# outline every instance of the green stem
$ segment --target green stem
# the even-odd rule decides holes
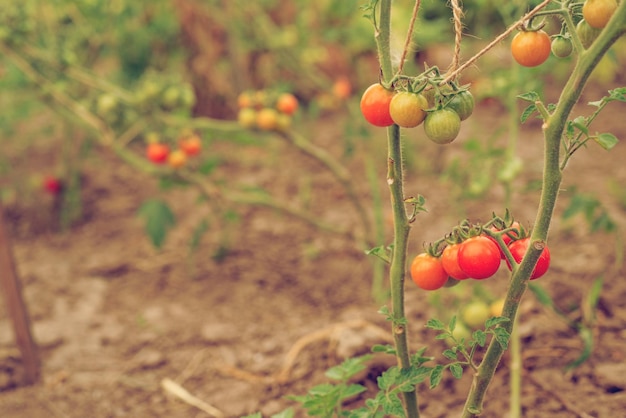
[[[591,73],[601,58],[620,36],[626,33],[626,2],[621,2],[611,20],[588,50],[580,54],[575,67],[563,90],[554,112],[544,124],[544,162],[543,187],[536,219],[531,238],[531,244],[520,265],[513,269],[511,282],[502,314],[511,321],[500,325],[511,334],[519,303],[528,286],[528,280],[545,244],[549,228],[560,187],[562,175],[559,164],[559,154],[563,132],[570,113],[582,94],[583,89]],[[504,350],[493,338],[474,378],[463,412],[463,418],[476,417],[481,413],[483,400]]]
[[[394,240],[393,252],[390,269],[390,282],[391,290],[393,334],[399,367],[403,369],[409,369],[411,365],[408,343],[404,303],[404,282],[406,273],[408,240],[410,226],[404,203],[402,152],[400,140],[400,128],[394,124],[387,129],[388,145],[388,167],[387,180],[390,192],[394,223]],[[375,36],[381,68],[383,85],[393,77],[393,70],[390,51],[390,34],[391,0],[381,0],[379,25],[376,29]],[[407,417],[412,418],[419,418],[419,412],[417,394],[414,389],[412,392],[403,392]]]

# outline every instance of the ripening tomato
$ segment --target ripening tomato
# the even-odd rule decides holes
[[[440,258],[434,257],[426,253],[422,253],[415,257],[412,262],[410,268],[411,277],[414,283],[420,288],[426,290],[435,290],[444,286],[449,276],[443,268]]]
[[[293,94],[289,93],[282,93],[278,98],[276,104],[276,109],[280,112],[287,115],[293,115],[298,108],[299,105],[298,100]]]
[[[551,50],[551,43],[549,35],[543,30],[535,31],[519,31],[514,37],[511,44],[511,52],[514,58],[520,65],[528,67],[535,67],[545,62],[549,57]]]
[[[278,125],[278,121],[279,113],[275,109],[269,108],[263,108],[256,113],[256,126],[260,129],[266,131],[270,131],[276,129]]]
[[[179,141],[179,148],[188,156],[196,156],[201,152],[202,148],[202,141],[198,135],[193,134],[189,136],[181,138]]]
[[[438,144],[447,144],[453,141],[458,135],[460,131],[461,121],[459,116],[453,109],[443,108],[429,113],[424,122],[424,130],[428,138]]]
[[[582,10],[583,17],[592,28],[600,29],[604,28],[617,8],[618,5],[616,0],[586,0],[583,5]]]
[[[573,47],[571,39],[562,35],[558,35],[553,38],[551,45],[551,50],[554,55],[559,58],[566,58],[570,56],[573,50]]]
[[[237,118],[238,122],[242,127],[247,128],[252,128],[256,126],[257,111],[252,108],[242,108],[238,113]]]
[[[176,169],[183,167],[186,163],[187,159],[187,155],[182,150],[178,149],[173,151],[169,154],[169,155],[167,159],[168,165],[173,168]]]
[[[456,112],[459,116],[462,121],[467,119],[473,113],[475,102],[473,95],[467,90],[456,93],[447,104],[446,107],[450,108]]]
[[[500,266],[501,259],[499,247],[489,238],[481,235],[469,238],[462,243],[458,253],[458,262],[460,267],[469,277],[480,280],[488,278],[494,275]]]
[[[62,191],[63,185],[60,179],[55,176],[51,175],[46,175],[43,180],[43,187],[46,192],[52,195],[58,195]]]
[[[363,115],[368,122],[373,125],[379,127],[385,127],[393,125],[394,122],[390,114],[390,103],[394,95],[394,92],[387,90],[381,84],[377,83],[367,88],[363,94],[360,103],[360,108]]]
[[[579,21],[576,27],[576,32],[584,48],[589,48],[595,40],[599,35],[602,29],[593,28],[585,19]]]
[[[420,94],[413,93],[406,91],[395,94],[390,103],[390,109],[389,109],[392,120],[399,126],[406,128],[412,128],[417,126],[422,123],[426,116],[426,112],[424,110],[428,108],[428,101]]]
[[[237,100],[237,104],[239,109],[242,109],[251,107],[253,103],[252,95],[248,92],[243,92],[238,95]]]
[[[165,144],[157,142],[152,142],[148,144],[146,152],[148,159],[154,163],[158,164],[162,164],[166,162],[170,152],[169,147]]]
[[[550,252],[547,246],[545,246],[530,276],[530,280],[536,279],[544,275],[548,269],[550,264]],[[530,238],[528,237],[512,242],[508,247],[514,259],[518,263],[520,263],[527,251],[530,244]],[[510,271],[511,267],[507,260],[507,265]]]
[[[334,83],[332,87],[332,94],[337,98],[341,100],[345,100],[349,98],[352,92],[352,87],[350,79],[344,76],[337,79]]]
[[[460,268],[458,261],[458,252],[460,248],[460,244],[452,244],[447,246],[443,251],[441,257],[442,264],[444,269],[451,278],[458,280],[464,280],[470,277]]]
[[[462,308],[460,315],[461,320],[468,326],[473,329],[481,328],[490,317],[490,311],[489,307],[485,302],[479,301],[473,301],[468,304]]]

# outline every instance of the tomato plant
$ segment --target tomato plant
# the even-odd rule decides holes
[[[582,10],[582,14],[585,21],[593,28],[600,29],[604,28],[617,8],[618,5],[616,0],[586,0],[583,5]]]
[[[422,123],[426,115],[425,109],[428,109],[428,101],[420,94],[413,93],[406,91],[395,93],[390,103],[390,115],[393,121],[398,125],[405,128],[410,128],[415,127]]]
[[[471,278],[480,280],[488,278],[494,275],[499,268],[501,260],[500,251],[497,245],[490,239],[484,236],[476,236],[468,239],[462,243],[458,253],[458,263],[462,270]]]
[[[256,113],[256,125],[260,130],[268,131],[275,130],[278,126],[279,113],[275,109],[271,108],[263,108]]]
[[[514,58],[520,65],[528,67],[535,67],[545,62],[549,57],[551,50],[551,43],[549,35],[545,31],[541,30],[532,31],[530,30],[522,30],[515,35],[511,43],[511,52]]]
[[[584,19],[579,21],[576,27],[576,32],[584,48],[588,48],[591,46],[600,33],[601,29],[594,28]]]
[[[470,277],[460,268],[458,260],[458,252],[462,244],[452,244],[445,247],[443,251],[441,256],[442,266],[449,276],[457,280],[464,280]]]
[[[379,127],[384,127],[391,126],[394,122],[390,113],[390,104],[395,92],[387,90],[381,84],[377,83],[367,88],[363,94],[360,103],[360,108],[363,115],[368,122],[373,125]]]
[[[410,272],[413,282],[420,288],[426,290],[435,290],[443,287],[449,277],[442,265],[441,259],[426,253],[421,253],[414,258],[410,267]]]
[[[167,159],[167,162],[169,166],[175,169],[181,168],[186,165],[187,160],[187,156],[184,151],[180,149],[176,149],[170,153]]]
[[[153,162],[157,164],[162,164],[166,162],[170,152],[169,145],[157,142],[153,142],[148,144],[146,152],[148,159]]]
[[[545,246],[542,251],[538,260],[530,276],[530,280],[536,279],[544,275],[547,271],[550,265],[550,252],[547,246]],[[529,237],[512,242],[508,247],[514,259],[518,263],[520,263],[527,251],[530,244],[530,239]],[[510,270],[513,269],[507,260],[507,265]]]
[[[458,114],[453,110],[445,108],[429,112],[424,122],[424,130],[428,138],[438,144],[447,144],[452,142],[459,135],[461,124],[461,120]]]

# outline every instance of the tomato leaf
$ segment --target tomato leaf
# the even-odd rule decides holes
[[[430,329],[437,330],[445,330],[446,328],[444,324],[440,321],[436,319],[429,319],[426,324],[425,326]]]
[[[610,133],[602,133],[592,137],[596,143],[598,143],[602,148],[606,150],[610,150],[619,142],[618,138],[614,135]]]
[[[535,104],[532,104],[527,107],[526,107],[522,113],[520,120],[521,120],[521,123],[525,123],[532,114],[536,112],[537,108]]]
[[[285,410],[271,416],[271,418],[293,418],[295,415],[295,411],[292,409],[294,408],[287,408]]]
[[[450,365],[450,371],[453,376],[457,379],[460,379],[462,376],[463,372],[463,368],[460,364],[456,363]]]
[[[453,315],[450,321],[449,322],[448,327],[450,331],[454,331],[454,330],[456,326],[456,319],[457,321],[456,315]]]
[[[610,99],[619,101],[624,102],[626,102],[626,87],[622,87],[611,90],[609,90],[609,95]]]
[[[364,355],[364,356],[349,358],[340,364],[329,369],[325,373],[326,376],[331,379],[345,382],[351,377],[358,373],[366,368],[366,362],[370,360],[372,356],[370,355]]]
[[[480,346],[483,347],[486,343],[486,334],[484,331],[480,330],[475,330],[472,335],[472,339]]]
[[[375,344],[370,350],[374,353],[383,353],[392,355],[396,355],[396,349],[392,346],[388,344],[387,345]]]
[[[443,376],[444,366],[440,365],[437,365],[431,370],[430,375],[430,388],[432,389],[436,387],[441,381]]]
[[[168,231],[175,223],[175,217],[168,205],[164,201],[156,199],[151,199],[144,202],[138,211],[138,215],[144,219],[145,225],[144,224],[145,231],[152,243],[157,248],[161,248]]]
[[[579,116],[572,121],[571,122],[572,126],[578,129],[585,134],[588,134],[588,129],[587,125],[588,121],[586,117],[580,116]]]
[[[451,349],[447,349],[442,352],[443,356],[451,360],[457,360],[457,351]]]
[[[488,329],[492,328],[501,323],[508,322],[509,322],[509,319],[505,317],[500,316],[498,317],[493,317],[488,319],[485,324],[486,329]]]
[[[526,101],[533,103],[541,99],[538,93],[534,91],[530,92],[518,95],[517,98]]]
[[[391,258],[392,246],[388,246],[383,245],[379,246],[378,246],[366,251],[365,252],[366,255],[372,255],[377,257],[389,264],[391,262]]]
[[[585,302],[581,307],[583,314],[584,321],[588,324],[592,324],[595,320],[596,315],[595,314],[602,290],[603,284],[603,280],[600,276],[600,278],[595,279],[584,301]]]
[[[497,341],[504,350],[505,350],[509,347],[508,346],[510,335],[504,328],[498,327],[493,330],[495,337]]]

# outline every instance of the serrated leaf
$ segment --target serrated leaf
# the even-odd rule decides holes
[[[587,118],[582,116],[578,116],[572,121],[571,122],[572,126],[578,129],[585,134],[588,134],[588,130],[587,123],[588,125],[588,120]]]
[[[371,351],[375,353],[383,353],[387,354],[394,355],[396,354],[396,350],[393,346],[389,345],[383,345],[377,344],[372,347]]]
[[[371,359],[372,355],[364,355],[364,356],[349,358],[344,361],[340,364],[336,366],[330,368],[324,373],[328,378],[336,380],[345,382],[351,377],[360,372],[366,368],[366,363]]]
[[[377,378],[377,382],[380,389],[385,390],[389,389],[392,385],[396,384],[397,379],[399,372],[397,367],[393,366],[384,372]]]
[[[365,252],[366,255],[372,255],[377,257],[389,264],[391,260],[392,251],[390,246],[386,246],[382,245],[370,249],[366,251]]]
[[[430,376],[430,388],[432,389],[436,387],[440,383],[443,376],[444,366],[440,365],[436,365],[431,371]]]
[[[430,329],[437,330],[445,330],[446,328],[444,324],[439,320],[435,319],[429,319],[426,324],[425,326]]]
[[[454,331],[455,327],[456,327],[456,323],[457,319],[456,315],[453,315],[449,322],[448,327],[451,332]]]
[[[484,331],[480,330],[475,330],[472,335],[472,339],[480,346],[482,347],[485,345],[486,341],[486,334]]]
[[[614,135],[610,133],[602,133],[592,137],[594,141],[600,145],[604,149],[608,151],[612,149],[619,142],[618,138]]]
[[[508,318],[500,316],[498,317],[493,317],[488,319],[485,324],[485,328],[488,329],[492,328],[497,325],[502,323],[509,322],[509,318]]]
[[[457,360],[457,350],[447,349],[442,352],[443,356],[451,360]]]
[[[532,91],[530,92],[521,94],[516,97],[520,99],[522,100],[527,101],[528,101],[533,103],[541,99],[537,92]]]
[[[368,389],[362,385],[358,384],[352,384],[348,386],[342,391],[341,398],[343,399],[341,400],[350,398],[359,394],[362,393]]]
[[[613,100],[617,100],[622,102],[626,102],[626,87],[621,87],[611,90],[609,90],[609,97]]]
[[[536,112],[537,108],[535,104],[530,104],[532,105],[527,106],[523,111],[520,118],[521,123],[525,123],[532,114]]]
[[[175,223],[175,217],[168,205],[164,201],[156,199],[151,199],[144,202],[138,210],[138,215],[144,219],[144,228],[153,245],[157,248],[161,248],[168,231]]]
[[[493,330],[495,337],[497,341],[504,350],[508,349],[509,338],[510,340],[510,335],[506,329],[499,327],[498,327]]]
[[[450,365],[450,371],[453,376],[457,379],[460,379],[462,376],[463,372],[463,368],[460,364],[456,363]]]

